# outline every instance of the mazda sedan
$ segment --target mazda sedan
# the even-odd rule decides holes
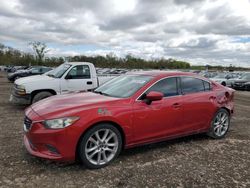
[[[24,142],[27,149],[31,154],[35,156],[52,160],[67,161],[72,161],[79,159],[87,168],[100,168],[109,164],[118,156],[122,149],[130,148],[136,146],[199,133],[206,133],[211,137],[216,139],[223,138],[228,131],[230,124],[230,118],[234,111],[234,106],[233,102],[234,94],[234,90],[226,87],[195,74],[178,72],[167,72],[160,71],[156,72],[140,72],[119,76],[101,86],[92,92],[84,92],[51,97],[34,104],[26,110],[24,124]]]

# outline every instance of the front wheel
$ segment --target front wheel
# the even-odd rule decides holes
[[[120,133],[118,129],[112,125],[108,124],[100,124],[96,126],[87,131],[82,138],[80,142],[78,150],[79,154],[79,157],[82,163],[87,167],[91,169],[96,169],[101,168],[108,165],[109,164],[118,156],[121,150],[122,146],[122,138]]]
[[[37,102],[41,100],[49,97],[53,95],[52,93],[45,91],[43,91],[38,93],[33,97],[32,102],[32,104]]]
[[[219,139],[224,137],[228,131],[230,124],[230,116],[228,111],[224,109],[220,109],[215,115],[211,123],[210,131],[208,133],[209,136],[213,138]]]

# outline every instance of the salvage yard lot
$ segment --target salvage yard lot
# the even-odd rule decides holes
[[[29,155],[26,151],[23,144],[23,127],[24,107],[9,104],[8,100],[12,84],[7,81],[5,73],[1,72],[0,75],[0,178],[0,187],[7,187],[11,186],[20,187],[74,187],[78,186],[95,187],[101,186],[106,187],[143,187],[147,186],[152,187],[158,186],[187,187],[250,187],[250,92],[236,92],[235,101],[235,114],[232,120],[232,126],[226,138],[219,140],[214,140],[204,135],[197,135],[149,145],[135,148],[123,151],[116,161],[109,166],[98,170],[88,170],[76,163],[57,163],[36,158]]]

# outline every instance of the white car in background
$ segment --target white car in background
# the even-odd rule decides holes
[[[239,75],[232,73],[220,73],[218,74],[214,77],[210,78],[210,80],[214,81],[224,86],[231,87],[235,80],[239,78]]]

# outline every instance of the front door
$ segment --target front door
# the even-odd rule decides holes
[[[74,65],[64,78],[61,79],[61,85],[60,83],[61,89],[61,93],[68,93],[76,91],[86,91],[90,89],[93,89],[93,86],[94,84],[91,78],[90,69],[88,65],[76,65],[75,67]]]
[[[177,78],[173,77],[171,78],[167,78],[163,79],[156,83],[151,87],[134,103],[133,110],[134,111],[133,120],[134,138],[136,143],[145,142],[153,140],[158,139],[176,134],[179,132],[182,125],[183,110],[182,109],[182,97],[179,93],[178,85],[177,82]],[[143,96],[144,96],[151,91],[156,91],[164,93],[164,97],[162,100],[153,102],[149,105],[143,101]]]

